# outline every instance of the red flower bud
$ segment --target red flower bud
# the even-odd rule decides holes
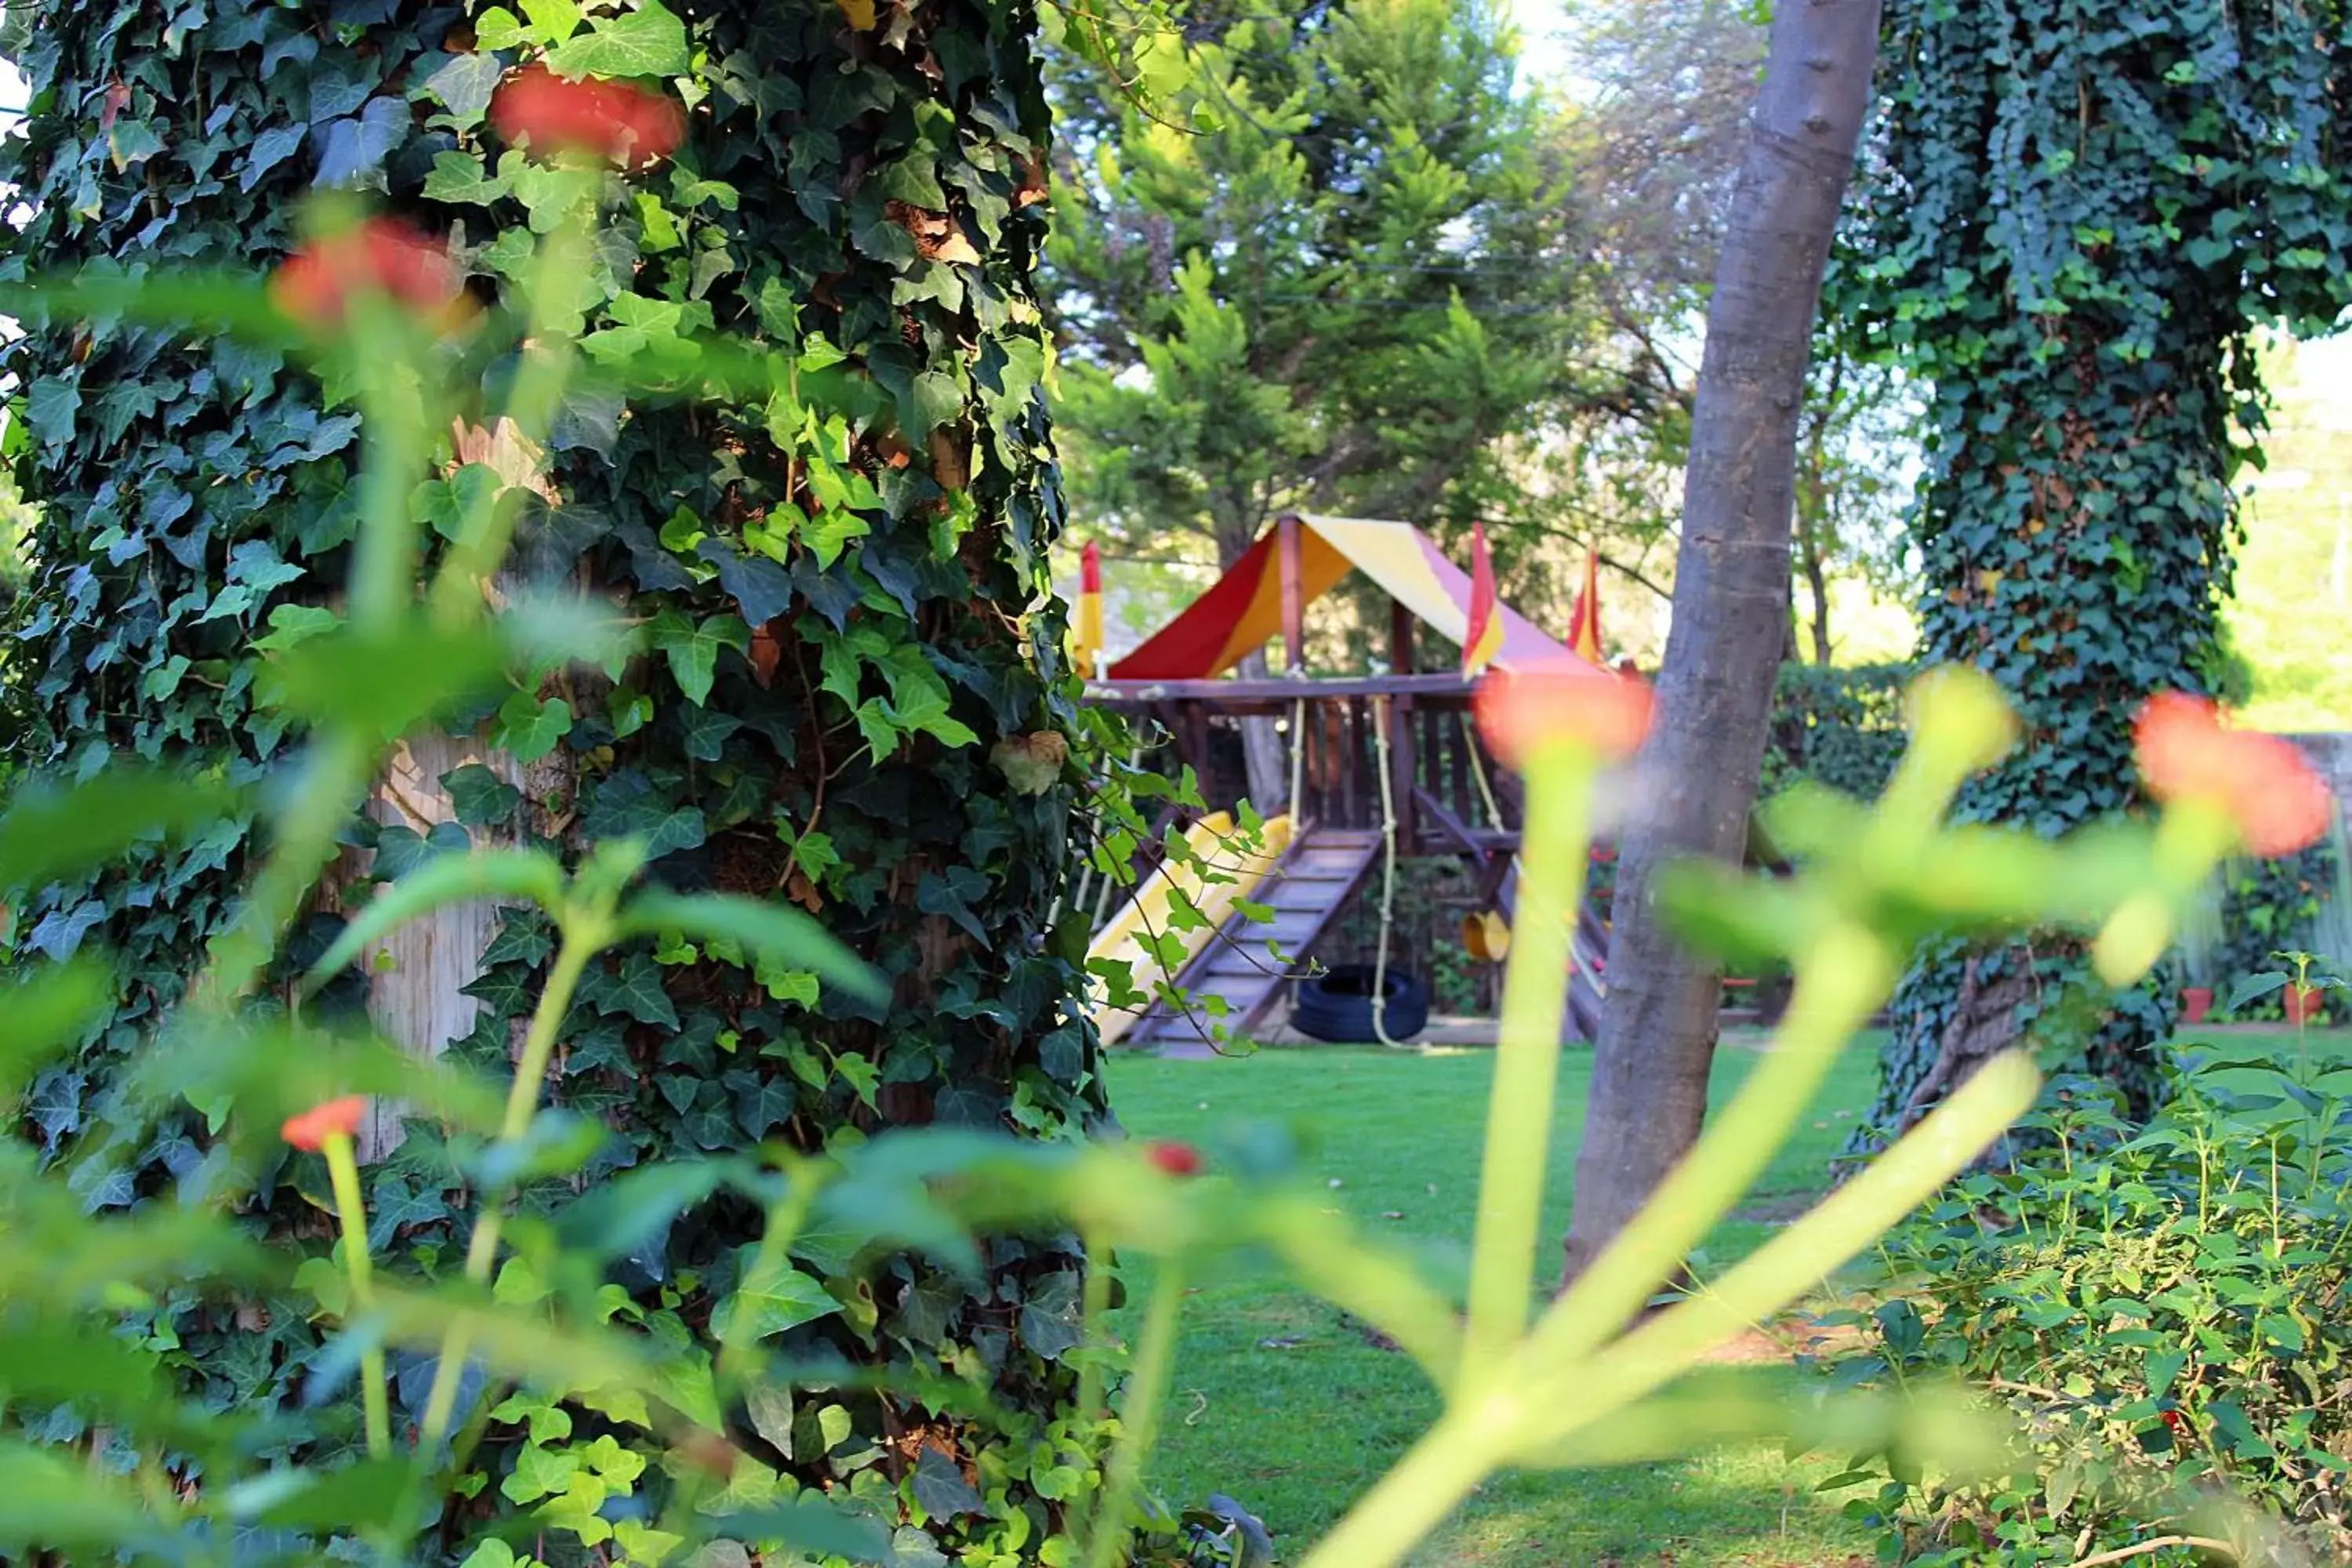
[[[1580,665],[1522,670],[1496,668],[1481,679],[1474,700],[1480,731],[1489,749],[1508,766],[1520,767],[1531,752],[1548,743],[1565,741],[1580,744],[1608,761],[1622,760],[1637,751],[1649,731],[1653,710],[1652,688],[1638,677],[1598,671]]]
[[[2168,691],[2147,700],[2137,717],[2135,738],[2138,762],[2151,794],[2166,802],[2201,798],[2221,807],[2237,825],[2243,847],[2257,856],[2273,857],[2293,853],[2316,842],[2326,834],[2334,805],[2330,793],[2297,748],[2282,737],[2227,728],[2212,702],[2182,693]]]
[[[566,80],[541,66],[531,66],[501,85],[489,108],[489,119],[499,135],[510,143],[528,140],[534,152],[583,152],[623,169],[642,169],[671,154],[684,139],[684,111],[675,100],[626,83],[594,79]]]
[[[320,1150],[331,1136],[352,1137],[365,1114],[366,1099],[354,1096],[328,1101],[287,1120],[281,1126],[282,1137],[296,1149],[314,1152]]]
[[[310,243],[288,260],[269,281],[269,293],[280,312],[312,330],[328,330],[341,322],[354,296],[378,292],[415,315],[428,318],[446,313],[462,296],[462,277],[440,241],[397,219],[379,218]]]
[[[1144,1151],[1148,1160],[1161,1172],[1173,1177],[1183,1178],[1198,1174],[1204,1163],[1199,1152],[1189,1144],[1175,1141],[1159,1140],[1147,1144]]]

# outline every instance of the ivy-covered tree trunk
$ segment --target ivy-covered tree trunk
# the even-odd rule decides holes
[[[1879,21],[1879,0],[1818,0],[1780,8],[1718,263],[1696,403],[1672,627],[1659,679],[1657,725],[1641,757],[1644,804],[1623,832],[1612,909],[1608,1003],[1596,1050],[1565,1259],[1571,1280],[1611,1244],[1696,1141],[1704,1119],[1719,1013],[1720,965],[1690,954],[1665,928],[1651,900],[1652,879],[1665,863],[1692,855],[1740,863],[1760,773],[1774,684],[1791,635],[1790,552],[1800,423],[1814,313],[1868,104]]]
[[[2024,745],[1962,795],[1959,815],[2057,833],[2138,803],[2130,725],[2141,700],[2160,689],[2211,691],[2218,668],[2217,604],[2229,588],[2234,472],[2260,427],[2260,389],[2249,336],[2265,321],[2307,331],[2331,326],[2347,301],[2352,193],[2345,138],[2352,62],[2340,4],[2080,0],[2051,6],[1896,0],[1889,10],[1887,153],[1863,237],[1873,255],[1850,286],[1877,319],[1877,338],[1933,384],[1927,479],[1914,527],[1926,568],[1923,657],[1978,663],[2011,692],[2027,727]],[[1927,952],[1905,985],[1885,1053],[1877,1121],[1886,1130],[1914,1121],[1990,1055],[2028,1035],[2144,1101],[2154,1086],[2154,1050],[2174,1024],[2174,996],[2154,980],[2116,996],[2089,988],[2075,944],[2042,939],[1998,951]]]
[[[183,8],[112,1],[35,7],[16,48],[34,97],[0,170],[35,208],[0,269],[267,268],[294,247],[299,205],[319,186],[356,186],[451,246],[479,296],[511,296],[551,190],[541,170],[487,122],[493,90],[520,66],[632,79],[689,105],[687,143],[617,192],[576,289],[590,363],[678,353],[680,335],[730,333],[800,355],[796,384],[742,406],[626,405],[582,384],[553,423],[543,493],[525,497],[518,574],[622,597],[653,647],[614,677],[518,691],[458,739],[571,779],[569,797],[529,800],[479,767],[441,780],[466,829],[551,843],[574,857],[600,839],[645,836],[655,879],[797,902],[886,973],[892,1001],[876,1007],[691,948],[629,950],[591,975],[562,1030],[556,1096],[614,1134],[594,1171],[782,1138],[807,1151],[892,1123],[961,1122],[1069,1137],[1098,1109],[1074,946],[1045,927],[1069,858],[1070,790],[996,758],[1051,756],[1072,715],[1043,555],[1061,520],[1040,381],[1046,352],[1031,279],[1043,229],[1045,116],[1027,4],[741,1],[467,9],[416,0],[221,0]],[[107,323],[37,331],[16,350],[26,489],[45,505],[26,616],[49,763],[86,773],[119,752],[257,779],[285,768],[282,725],[256,702],[257,649],[293,641],[346,578],[352,512],[341,501],[362,435],[344,395],[268,351]],[[897,1512],[923,1456],[927,1523],[939,1546],[1039,1544],[1063,1522],[1031,1479],[1071,1459],[1045,1427],[1068,1394],[1082,1258],[1074,1243],[998,1243],[980,1289],[911,1258],[861,1269],[813,1232],[794,1250],[802,1275],[772,1323],[778,1349],[865,1368],[980,1377],[1015,1425],[992,1436],[901,1396],[867,1392],[749,1413],[760,1458]],[[171,1011],[224,914],[250,846],[233,833],[80,887],[52,889],[19,915],[26,947],[54,957],[103,942],[121,955],[119,1025],[33,1088],[26,1127],[53,1158],[86,1158],[93,1205],[129,1204],[200,1157],[202,1125],[146,1148],[91,1149],[83,1130],[125,1066],[134,1024]],[[187,1300],[154,1309],[167,1359],[212,1402],[259,1410],[294,1395],[322,1342],[303,1316]],[[686,1210],[629,1261],[625,1276],[658,1335],[694,1336],[736,1275],[759,1216],[721,1198]],[[463,1252],[449,1202],[464,1181],[436,1128],[415,1122],[368,1194],[392,1261]],[[542,921],[508,912],[475,967],[476,1026],[448,1048],[500,1075],[551,946]],[[353,822],[349,840],[386,879],[463,837],[461,828]],[[441,432],[445,472],[416,493],[428,520],[495,431]],[[275,1221],[305,1225],[306,1198],[281,1186]],[[488,1494],[514,1428],[490,1423]],[[488,410],[507,364],[478,365]],[[321,911],[301,936],[313,952],[336,922]]]

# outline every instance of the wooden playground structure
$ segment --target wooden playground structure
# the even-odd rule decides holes
[[[1138,1014],[1099,1013],[1106,1041],[1141,1046],[1204,1035],[1211,1021],[1236,1035],[1259,1031],[1274,1019],[1349,902],[1381,882],[1382,974],[1388,970],[1389,917],[1396,862],[1418,858],[1457,857],[1469,869],[1477,908],[1495,914],[1465,921],[1464,938],[1481,957],[1497,957],[1507,934],[1519,841],[1520,785],[1486,750],[1470,718],[1474,683],[1458,671],[1416,673],[1419,636],[1425,628],[1458,645],[1469,621],[1470,579],[1408,524],[1286,516],[1208,593],[1089,686],[1090,700],[1127,713],[1163,738],[1171,763],[1191,768],[1212,807],[1246,795],[1240,725],[1255,719],[1283,726],[1291,785],[1286,812],[1269,823],[1266,843],[1225,868],[1233,888],[1187,889],[1215,929],[1195,932],[1181,964],[1168,972],[1136,933],[1151,926],[1151,883],[1099,931],[1095,951],[1143,954],[1134,972],[1143,990],[1162,980],[1192,1005],[1188,1013],[1161,995]],[[1323,678],[1234,679],[1223,672],[1278,635],[1292,672],[1304,670],[1306,607],[1353,571],[1361,571],[1389,595],[1388,672]],[[1594,910],[1580,909],[1570,1026],[1589,1039],[1598,1026],[1607,932]],[[1499,664],[1517,667],[1575,660],[1575,654],[1501,605],[1506,623]],[[1220,835],[1210,831],[1194,841],[1213,851]],[[1293,963],[1271,962],[1269,942]]]

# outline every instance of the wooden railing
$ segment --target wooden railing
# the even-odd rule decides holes
[[[1285,788],[1294,763],[1289,746],[1304,745],[1298,801],[1292,807],[1303,820],[1331,827],[1377,829],[1382,825],[1381,736],[1385,729],[1387,763],[1402,852],[1412,854],[1488,853],[1517,842],[1517,781],[1499,769],[1469,724],[1471,686],[1456,675],[1373,676],[1307,681],[1222,679],[1097,685],[1092,698],[1145,721],[1167,735],[1171,760],[1194,769],[1203,800],[1216,808],[1248,795],[1241,721],[1251,719],[1276,720],[1286,730]],[[1489,794],[1502,820],[1489,815]]]

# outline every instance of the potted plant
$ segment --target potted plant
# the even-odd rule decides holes
[[[2209,879],[2199,889],[2183,917],[2179,943],[2179,966],[2182,978],[2181,999],[2185,1024],[2203,1023],[2211,1012],[2221,939],[2221,891],[2218,879]]]

